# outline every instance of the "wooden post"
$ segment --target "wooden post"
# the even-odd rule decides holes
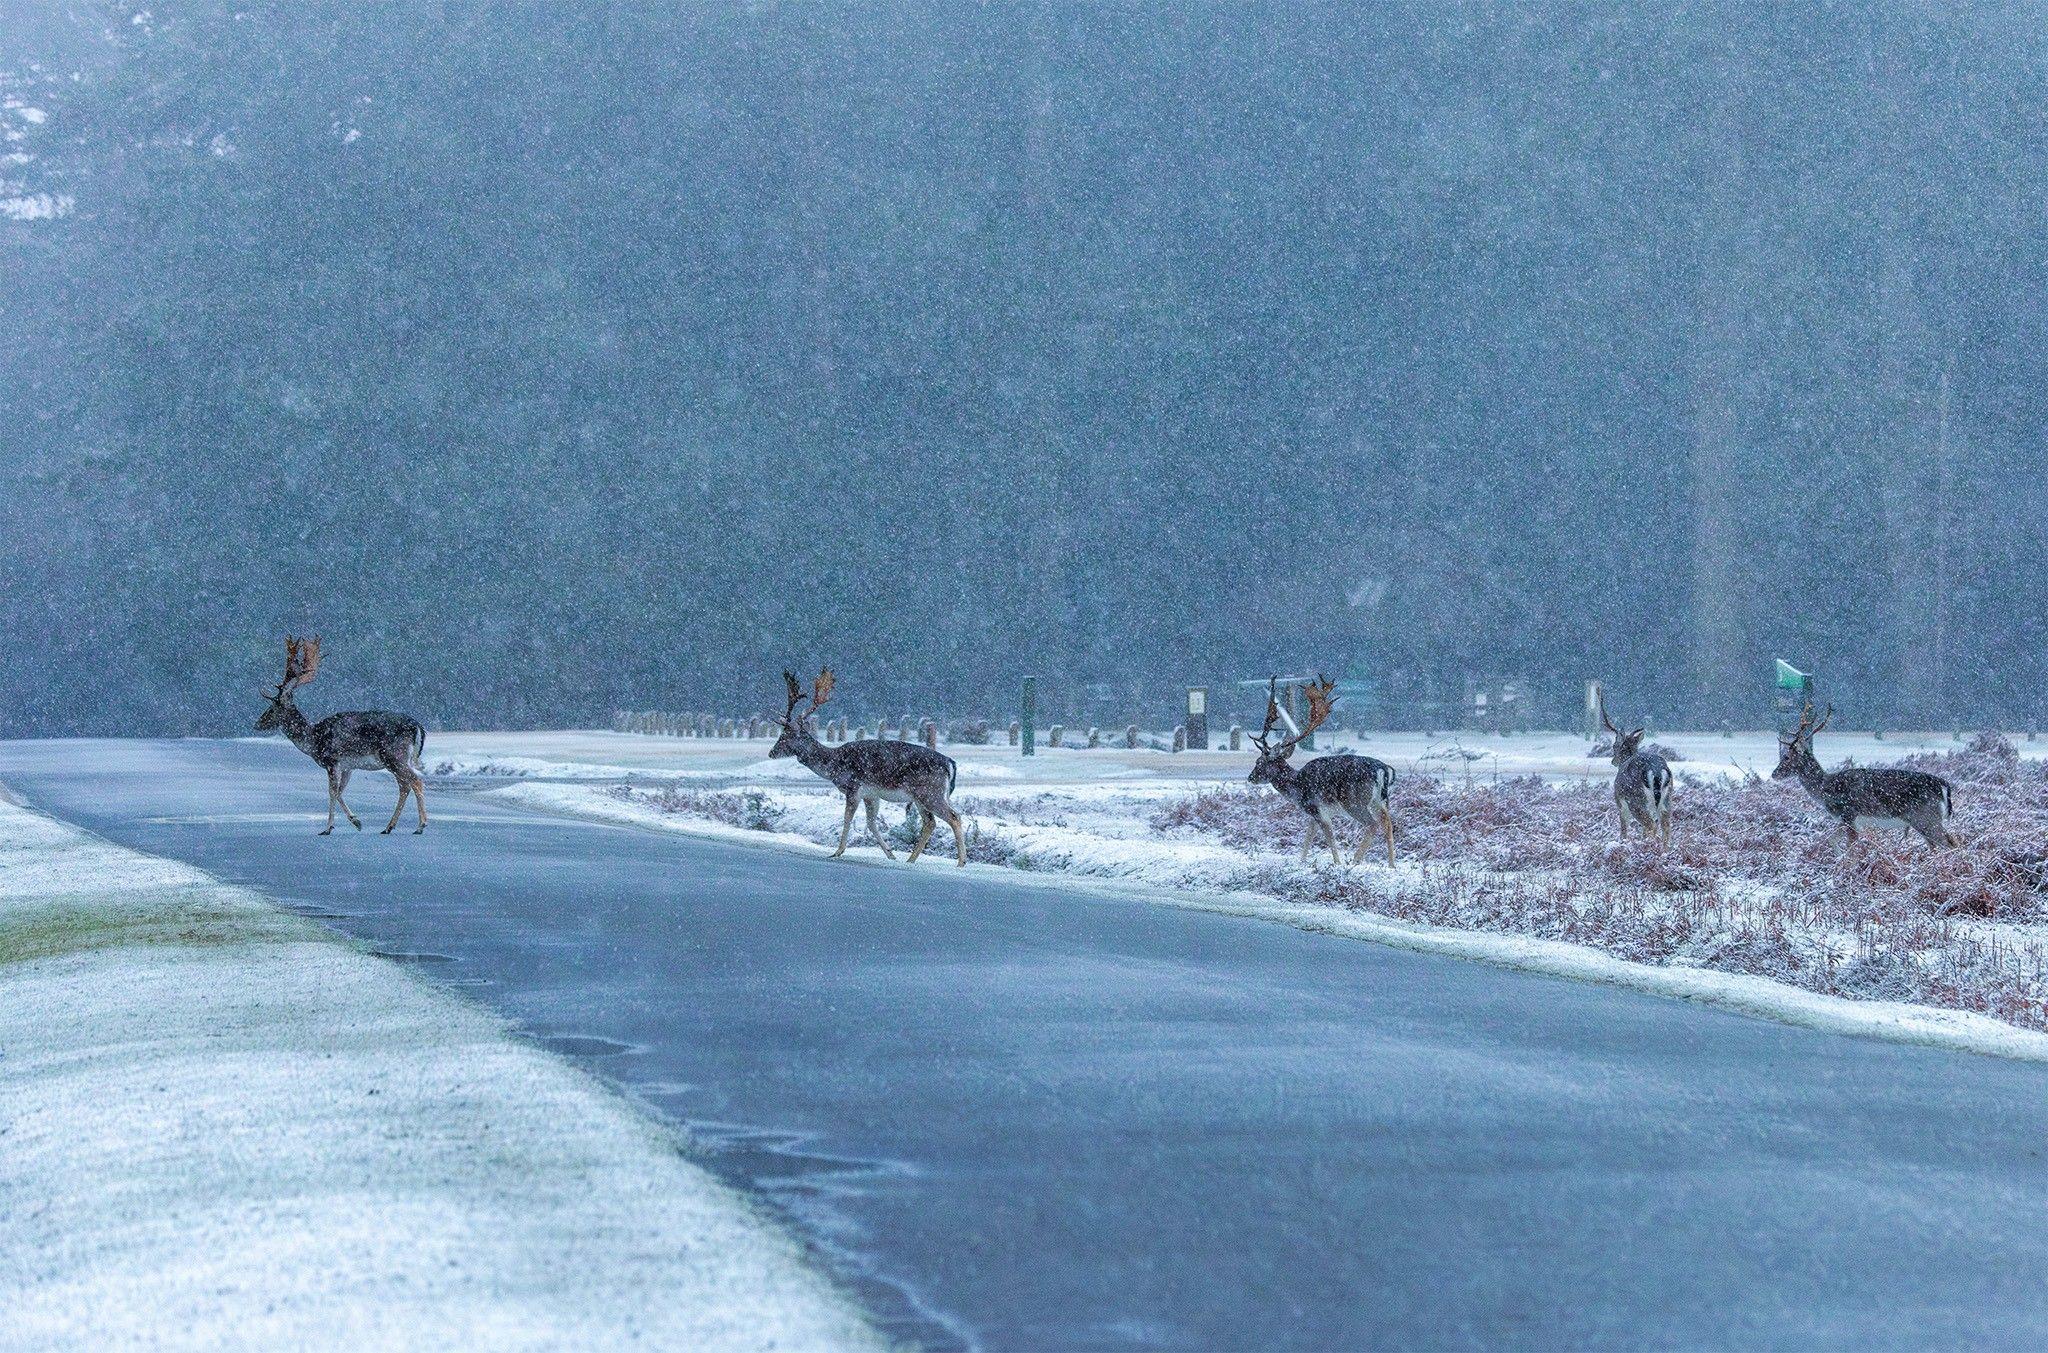
[[[1059,748],[1063,746],[1064,725],[1053,724],[1049,730],[1048,745],[1054,748]]]
[[[1236,752],[1242,750],[1242,745],[1244,734],[1241,726],[1234,724],[1229,728],[1229,750]]]
[[[935,721],[927,717],[921,724],[922,741],[926,747],[935,750],[938,744],[938,733]]]
[[[1209,744],[1206,708],[1207,687],[1188,687],[1186,697],[1186,745],[1189,750],[1206,750]]]
[[[1100,747],[1100,731],[1098,727],[1092,726],[1087,730],[1086,745],[1088,749],[1096,749]]]
[[[1139,745],[1139,730],[1136,724],[1127,724],[1124,735],[1124,744],[1126,749],[1135,750]]]
[[[1019,746],[1020,728],[1019,721],[1014,719],[1009,724],[1007,729],[1008,745],[1013,746]]]
[[[1037,693],[1035,675],[1023,677],[1021,697],[1021,754],[1027,757],[1035,755],[1035,726]]]
[[[1185,751],[1187,747],[1187,730],[1185,725],[1177,725],[1174,731],[1172,746],[1173,752],[1178,753]]]

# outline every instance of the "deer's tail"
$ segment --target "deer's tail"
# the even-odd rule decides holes
[[[423,754],[425,735],[423,726],[416,724],[413,737],[413,758],[416,764],[420,762]]]

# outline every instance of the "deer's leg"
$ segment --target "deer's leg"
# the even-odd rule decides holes
[[[1926,816],[1913,821],[1908,825],[1923,838],[1932,850],[1939,850],[1953,843],[1944,823],[1936,816]]]
[[[1390,807],[1383,807],[1380,815],[1381,825],[1385,840],[1387,861],[1390,866],[1395,865],[1394,825],[1391,814]]]
[[[328,813],[326,825],[319,834],[324,835],[331,834],[334,827],[334,810],[336,799],[338,795],[337,784],[337,771],[329,767],[327,774],[329,795],[328,800]]]
[[[393,772],[398,784],[398,798],[390,819],[379,834],[390,834],[395,828],[404,807],[411,788],[409,780],[395,768]]]
[[[417,812],[417,825],[413,834],[423,834],[427,825],[427,813],[424,803],[424,777],[415,769],[412,774],[411,789]]]
[[[928,844],[938,822],[943,820],[954,834],[956,850],[956,863],[963,867],[967,861],[962,820],[951,804],[942,784],[936,787],[929,798],[918,801],[923,814],[924,828],[919,850],[928,849]]]
[[[845,796],[842,830],[838,845],[830,858],[840,858],[846,851],[852,822],[856,813],[859,800],[856,793],[849,791]]]
[[[1326,805],[1318,809],[1314,816],[1314,820],[1320,827],[1324,841],[1331,855],[1333,867],[1342,867],[1342,859],[1337,845],[1331,811]]]
[[[1360,842],[1350,862],[1354,865],[1361,863],[1375,833],[1377,820],[1376,814],[1369,808],[1363,813],[1353,810],[1347,805],[1346,812],[1362,829]]]
[[[962,868],[967,862],[967,856],[962,819],[958,813],[947,803],[945,807],[946,820],[955,838],[956,846],[957,865]]]
[[[360,820],[346,805],[344,794],[352,772],[348,770],[340,770],[334,794],[335,801],[339,804],[344,815],[356,830],[361,830],[362,824]]]
[[[876,798],[868,797],[863,800],[868,831],[871,837],[889,859],[894,859],[894,853],[878,826],[877,810],[878,804]]]
[[[915,863],[924,852],[935,829],[937,818],[931,807],[918,803],[921,821],[920,830],[909,857],[909,863]]]

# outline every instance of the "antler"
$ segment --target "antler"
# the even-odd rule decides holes
[[[1264,721],[1259,734],[1250,739],[1262,752],[1268,750],[1268,739],[1280,716],[1280,711],[1277,699],[1277,676],[1269,681],[1269,689]]]
[[[1304,694],[1309,705],[1306,721],[1293,741],[1297,743],[1311,734],[1327,720],[1334,706],[1336,684],[1326,676],[1319,674],[1318,680],[1304,687]]]
[[[313,679],[317,672],[320,658],[320,639],[316,636],[309,639],[286,637],[287,655],[284,676],[278,687],[279,694],[295,689]]]
[[[1284,757],[1326,721],[1334,707],[1336,682],[1320,674],[1318,679],[1302,688],[1308,703],[1308,709],[1303,724],[1279,745],[1279,754]],[[1266,716],[1260,734],[1251,740],[1264,752],[1272,751],[1268,740],[1281,714],[1277,698],[1277,678],[1270,680]]]
[[[1809,740],[1826,726],[1835,711],[1831,703],[1816,724],[1814,720],[1814,707],[1810,701],[1803,706],[1799,726],[1794,730],[1791,741],[1795,742],[1803,738]]]
[[[803,719],[808,719],[821,706],[829,700],[836,678],[829,668],[825,666],[813,683],[809,706],[800,717],[796,710],[805,696],[800,683],[792,671],[785,670],[784,675],[787,692],[787,702],[783,722],[786,727],[797,728]]]
[[[1596,703],[1600,719],[1605,730],[1617,737],[1621,737],[1639,735],[1645,731],[1646,726],[1640,726],[1625,733],[1611,721],[1604,704],[1604,684],[1595,682]]]

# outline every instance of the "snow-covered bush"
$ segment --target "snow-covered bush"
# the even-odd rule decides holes
[[[1587,944],[1635,961],[1688,964],[1764,976],[1817,991],[1874,999],[1906,999],[1980,1011],[2030,1027],[2048,1027],[2048,963],[2040,941],[1986,935],[1971,918],[2026,925],[2048,922],[2048,768],[2020,760],[2009,742],[1990,734],[1957,752],[1911,758],[1906,764],[1943,775],[1955,786],[1958,848],[1932,852],[1916,837],[1867,832],[1854,845],[1796,783],[1764,780],[1682,782],[1673,839],[1667,846],[1621,832],[1619,817],[1605,783],[1556,785],[1531,776],[1464,788],[1424,772],[1401,777],[1394,794],[1398,846],[1421,870],[1277,870],[1264,892],[1460,928],[1530,935]],[[1230,786],[1196,793],[1155,810],[1150,825],[1167,837],[1220,843],[1267,862],[1291,858],[1308,827],[1302,812],[1269,790]]]
[[[985,718],[969,718],[952,723],[946,731],[946,742],[968,745],[986,745],[992,741],[991,727]]]

